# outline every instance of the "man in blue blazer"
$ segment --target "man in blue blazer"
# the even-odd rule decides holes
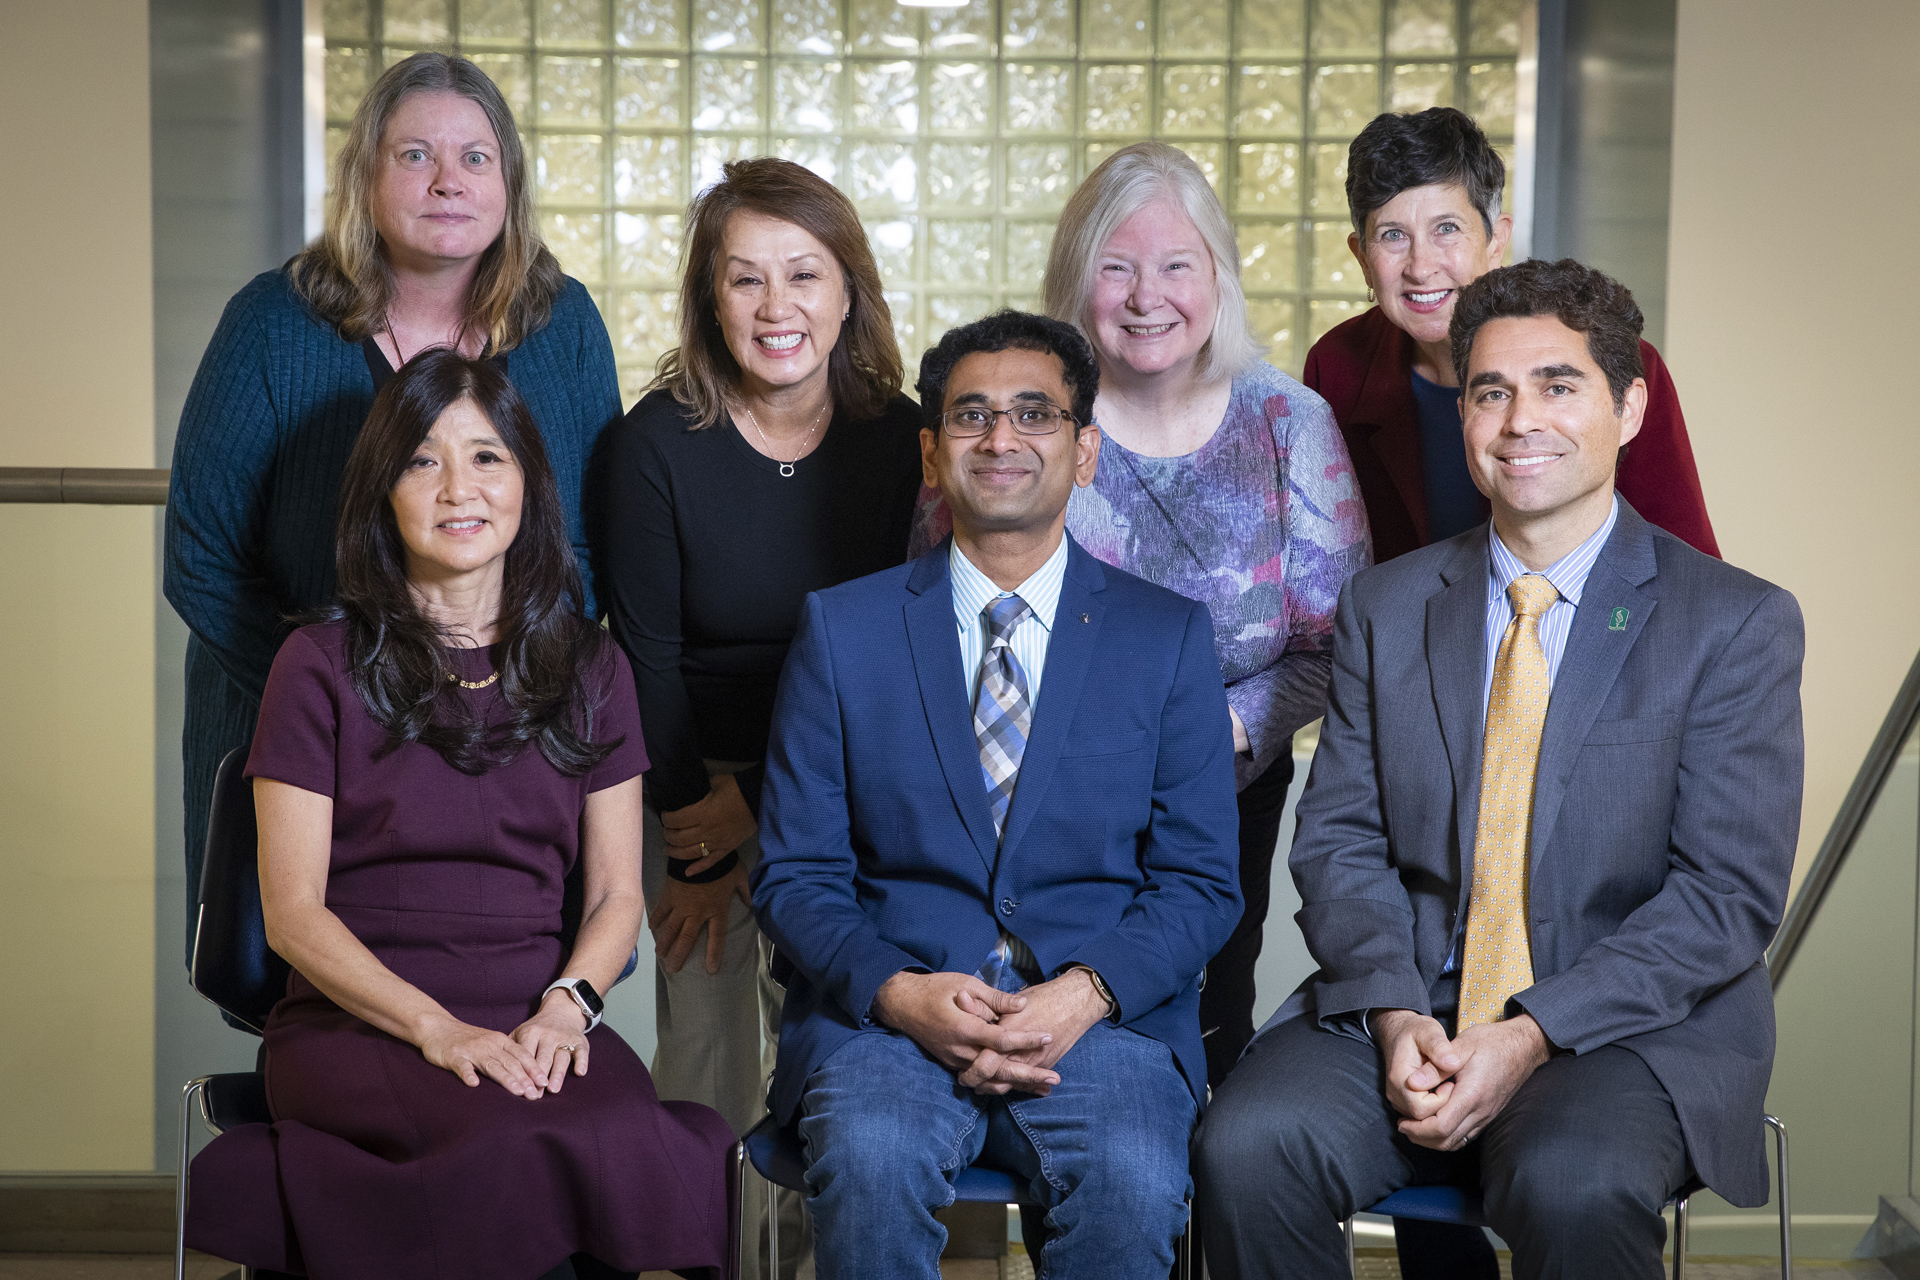
[[[1304,904],[1297,918],[1320,969],[1281,1008],[1216,1095],[1195,1146],[1207,1263],[1214,1278],[1347,1276],[1339,1220],[1410,1184],[1476,1186],[1520,1277],[1660,1277],[1664,1201],[1696,1178],[1740,1206],[1764,1203],[1769,1188],[1760,1117],[1773,1057],[1773,1012],[1763,953],[1781,918],[1797,834],[1802,778],[1800,613],[1791,595],[1651,527],[1613,493],[1615,458],[1638,428],[1646,394],[1637,355],[1641,314],[1623,286],[1568,259],[1496,269],[1460,293],[1451,327],[1469,466],[1493,510],[1489,525],[1356,575],[1339,602],[1329,707],[1289,860]]]
[[[776,702],[763,797],[762,856],[752,879],[761,926],[791,966],[771,1107],[804,1138],[821,1279],[935,1277],[946,1232],[932,1215],[953,1200],[952,1175],[982,1156],[1028,1182],[1050,1211],[1041,1272],[1055,1280],[1166,1277],[1186,1214],[1189,1138],[1207,1071],[1198,1026],[1199,975],[1240,917],[1231,730],[1206,607],[1097,562],[1064,533],[1069,492],[1091,481],[1099,452],[1094,355],[1076,330],[1043,317],[1005,311],[949,332],[921,363],[924,473],[953,510],[953,537],[917,562],[809,596]]]

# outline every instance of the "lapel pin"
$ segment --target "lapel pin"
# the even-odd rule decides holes
[[[1090,623],[1090,614],[1085,612],[1084,612],[1079,615],[1079,620],[1083,623]]]
[[[1625,630],[1630,616],[1628,609],[1624,607],[1617,607],[1612,610],[1608,626],[1609,631],[1619,632]]]

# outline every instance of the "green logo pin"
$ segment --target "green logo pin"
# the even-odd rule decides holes
[[[1630,613],[1625,607],[1617,607],[1612,610],[1608,626],[1609,631],[1621,632],[1626,629]]]

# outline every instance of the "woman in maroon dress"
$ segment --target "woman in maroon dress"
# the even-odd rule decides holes
[[[227,1259],[322,1277],[456,1276],[532,1280],[570,1261],[581,1276],[720,1267],[726,1243],[725,1120],[695,1103],[661,1103],[638,1056],[598,1018],[598,997],[618,976],[641,928],[641,772],[647,767],[629,666],[581,612],[581,588],[553,475],[532,418],[500,369],[437,350],[413,358],[380,394],[347,466],[339,528],[340,604],[329,621],[294,632],[275,659],[246,773],[255,780],[263,909],[269,942],[295,969],[265,1031],[267,1093],[275,1124],[232,1130],[196,1160],[188,1242]],[[585,911],[571,951],[561,941],[562,882],[577,858],[584,862]],[[278,1168],[278,1188],[260,1187],[259,1168]]]

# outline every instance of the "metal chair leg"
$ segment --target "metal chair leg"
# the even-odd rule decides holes
[[[1349,1274],[1357,1280],[1357,1259],[1355,1249],[1355,1239],[1353,1219],[1349,1217],[1343,1221],[1342,1226],[1345,1242],[1346,1253],[1349,1269]]]
[[[1684,1280],[1685,1263],[1688,1246],[1688,1222],[1689,1198],[1683,1197],[1675,1201],[1675,1225],[1673,1247],[1672,1280]]]
[[[743,1280],[745,1272],[744,1266],[746,1197],[746,1185],[745,1170],[748,1164],[744,1139],[734,1144],[729,1153],[728,1173],[732,1194],[732,1202],[729,1225],[729,1254],[732,1264],[729,1280]]]
[[[1191,1198],[1187,1204],[1189,1212],[1183,1235],[1176,1245],[1176,1267],[1175,1272],[1179,1280],[1193,1280],[1194,1228],[1194,1217],[1195,1203]]]
[[[781,1273],[781,1259],[779,1243],[779,1212],[778,1195],[779,1189],[773,1181],[769,1179],[765,1182],[768,1219],[768,1274],[761,1280],[779,1280]]]
[[[183,1087],[179,1116],[179,1146],[176,1187],[176,1239],[174,1255],[174,1280],[185,1280],[184,1253],[184,1234],[189,1192],[189,1129],[195,1100],[205,1089],[211,1077],[201,1077],[190,1081]]]
[[[1790,1184],[1788,1154],[1788,1137],[1785,1125],[1777,1116],[1763,1114],[1763,1121],[1774,1132],[1779,1185],[1779,1224],[1782,1280],[1792,1280],[1792,1267],[1790,1212]]]

